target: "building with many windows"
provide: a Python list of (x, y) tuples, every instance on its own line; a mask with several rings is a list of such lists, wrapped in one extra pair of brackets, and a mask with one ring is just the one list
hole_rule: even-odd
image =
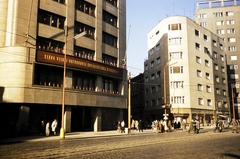
[(229, 103), (227, 79), (226, 57), (224, 47), (224, 41), (220, 37), (186, 17), (180, 16), (175, 16), (162, 19), (148, 34), (148, 58), (144, 63), (145, 97), (145, 118), (150, 122), (153, 120), (159, 120), (164, 118), (164, 116), (171, 120), (176, 119), (180, 121), (183, 119), (187, 119), (189, 121), (194, 118), (198, 118), (200, 123), (207, 124), (213, 122), (213, 120), (218, 114), (229, 115)]
[(240, 29), (239, 31), (240, 25), (240, 0), (221, 0), (215, 1), (211, 1), (206, 1), (198, 2), (195, 15), (195, 21), (200, 25), (208, 29), (219, 36), (219, 37), (223, 38), (225, 46), (227, 66), (226, 71), (227, 69), (228, 75), (228, 81), (229, 95), (231, 102), (230, 102), (232, 107), (234, 104), (234, 109), (231, 108), (231, 112), (235, 111), (235, 117), (239, 119), (240, 117), (240, 82), (239, 78), (240, 74), (240, 70), (238, 67), (240, 64), (239, 60), (240, 58)]
[[(1, 13), (0, 26), (0, 96), (1, 110), (0, 118), (2, 122), (3, 120), (1, 133), (5, 135), (15, 135), (13, 133), (34, 133), (38, 131), (41, 120), (53, 122), (54, 118), (58, 120), (58, 127), (60, 128), (62, 122), (66, 132), (77, 131), (97, 131), (114, 129), (118, 120), (122, 120), (124, 111), (127, 107), (127, 72), (122, 59), (125, 57), (126, 45), (126, 0), (104, 0), (100, 1), (90, 0), (21, 0), (17, 1), (13, 0), (1, 0), (0, 15)], [(64, 58), (66, 52), (66, 71), (64, 71)], [(66, 82), (63, 82), (64, 72), (66, 72)], [(62, 105), (64, 99), (65, 99), (64, 108)], [(65, 110), (62, 116), (62, 108)]]

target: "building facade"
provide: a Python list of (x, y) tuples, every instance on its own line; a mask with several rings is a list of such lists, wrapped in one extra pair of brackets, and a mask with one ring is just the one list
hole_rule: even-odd
[[(223, 38), (225, 44), (226, 58), (227, 62), (228, 82), (229, 94), (231, 106), (231, 112), (238, 120), (240, 117), (240, 80), (239, 82), (240, 70), (239, 68), (240, 64), (239, 60), (240, 58), (240, 29), (239, 31), (240, 25), (240, 0), (220, 0), (216, 1), (208, 1), (198, 2), (196, 8), (195, 19), (196, 23), (208, 29), (219, 36), (219, 37)], [(234, 109), (232, 108), (234, 104)]]
[[(97, 131), (114, 129), (118, 120), (122, 120), (124, 110), (127, 109), (127, 72), (122, 60), (125, 56), (126, 46), (126, 0), (120, 0), (41, 0), (37, 1), (31, 0), (8, 0), (10, 1), (1, 0), (1, 6), (0, 33), (1, 37), (0, 42), (0, 101), (2, 109), (0, 117), (3, 124), (4, 129), (1, 133), (10, 135), (16, 135), (10, 133), (34, 133), (38, 131), (41, 120), (53, 122), (54, 118), (58, 120), (58, 127), (60, 128), (62, 122), (66, 132), (77, 131)], [(63, 65), (66, 57), (66, 67)], [(64, 82), (64, 67), (66, 73)], [(62, 108), (65, 109), (62, 115)]]
[(145, 117), (151, 120), (159, 120), (164, 118), (164, 116), (171, 120), (176, 119), (180, 121), (187, 118), (188, 123), (191, 119), (198, 118), (202, 124), (211, 124), (218, 114), (229, 115), (229, 103), (227, 79), (227, 74), (226, 61), (224, 47), (224, 41), (219, 37), (205, 28), (200, 26), (189, 18), (181, 16), (174, 16), (161, 20), (148, 34), (148, 58), (144, 63), (145, 97), (145, 109), (146, 115)]

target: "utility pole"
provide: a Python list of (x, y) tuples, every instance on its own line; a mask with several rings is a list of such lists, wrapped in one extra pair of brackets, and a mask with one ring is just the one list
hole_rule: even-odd
[(131, 72), (129, 72), (128, 79), (128, 133), (132, 132), (131, 131), (131, 83), (130, 85), (131, 79)]

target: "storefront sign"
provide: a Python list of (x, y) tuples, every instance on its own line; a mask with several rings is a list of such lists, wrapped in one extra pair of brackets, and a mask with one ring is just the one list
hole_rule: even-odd
[[(66, 65), (67, 67), (76, 68), (89, 71), (107, 75), (116, 76), (118, 77), (123, 78), (123, 70), (120, 68), (119, 68), (101, 63), (98, 62), (85, 59), (67, 55), (66, 60)], [(63, 66), (64, 64), (64, 54), (55, 53), (51, 52), (44, 51), (42, 50), (38, 50), (37, 53), (36, 61), (39, 62), (47, 63), (52, 64)]]

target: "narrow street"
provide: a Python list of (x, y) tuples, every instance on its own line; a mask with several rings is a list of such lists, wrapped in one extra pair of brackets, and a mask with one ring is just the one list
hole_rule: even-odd
[(137, 158), (141, 159), (150, 158), (180, 159), (187, 158), (200, 158), (204, 159), (208, 158), (212, 159), (217, 158), (234, 159), (240, 158), (240, 134), (233, 133), (229, 130), (221, 133), (215, 133), (212, 131), (202, 131), (198, 134), (184, 132), (180, 131), (168, 133), (135, 133), (127, 135), (117, 136), (110, 136), (91, 138), (73, 138), (58, 140), (33, 141), (9, 143), (0, 143), (0, 158), (8, 159), (17, 158), (81, 158), (86, 159), (93, 158), (91, 159), (100, 158), (98, 159), (107, 158), (109, 159), (114, 158), (129, 158), (133, 159)]

